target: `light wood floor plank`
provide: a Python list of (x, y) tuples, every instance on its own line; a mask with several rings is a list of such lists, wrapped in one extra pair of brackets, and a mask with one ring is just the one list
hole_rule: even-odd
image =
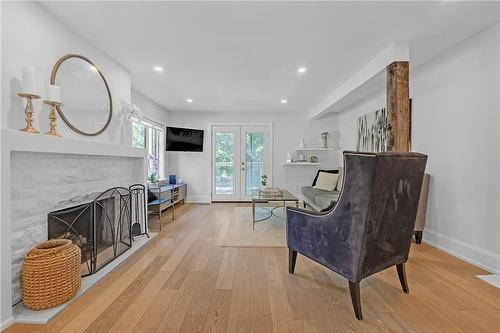
[(232, 290), (216, 289), (212, 297), (210, 307), (207, 314), (204, 328), (204, 332), (209, 333), (223, 333), (227, 332), (228, 321), (231, 301), (232, 294)]

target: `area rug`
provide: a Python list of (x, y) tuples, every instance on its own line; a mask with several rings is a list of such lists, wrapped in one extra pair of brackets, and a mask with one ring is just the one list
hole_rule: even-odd
[[(273, 216), (266, 220), (260, 222), (256, 222), (255, 226), (255, 230), (252, 230), (252, 207), (235, 207), (232, 218), (227, 222), (225, 235), (220, 245), (224, 247), (286, 247), (286, 238), (285, 215), (281, 207), (275, 211), (279, 217)], [(267, 216), (268, 212), (258, 206), (256, 212), (257, 219)]]

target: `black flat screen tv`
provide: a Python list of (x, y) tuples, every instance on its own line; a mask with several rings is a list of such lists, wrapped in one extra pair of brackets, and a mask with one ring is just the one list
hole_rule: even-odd
[(196, 152), (203, 152), (203, 142), (204, 130), (173, 127), (166, 127), (166, 151), (173, 151)]

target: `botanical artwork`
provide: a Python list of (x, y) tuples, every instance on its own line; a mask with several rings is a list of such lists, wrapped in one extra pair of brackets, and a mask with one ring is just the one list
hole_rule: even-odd
[(388, 123), (386, 109), (383, 108), (374, 112), (358, 117), (357, 122), (357, 151), (364, 152), (382, 152), (387, 150), (388, 137), (387, 124)]

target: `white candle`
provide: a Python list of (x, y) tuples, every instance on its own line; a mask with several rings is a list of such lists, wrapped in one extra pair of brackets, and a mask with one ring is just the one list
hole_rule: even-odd
[(60, 102), (61, 98), (60, 97), (60, 87), (56, 85), (49, 85), (48, 98), (49, 101), (56, 102)]
[(25, 65), (24, 67), (23, 65), (22, 76), (22, 89), (24, 93), (35, 93), (35, 69), (34, 67), (29, 65)]

